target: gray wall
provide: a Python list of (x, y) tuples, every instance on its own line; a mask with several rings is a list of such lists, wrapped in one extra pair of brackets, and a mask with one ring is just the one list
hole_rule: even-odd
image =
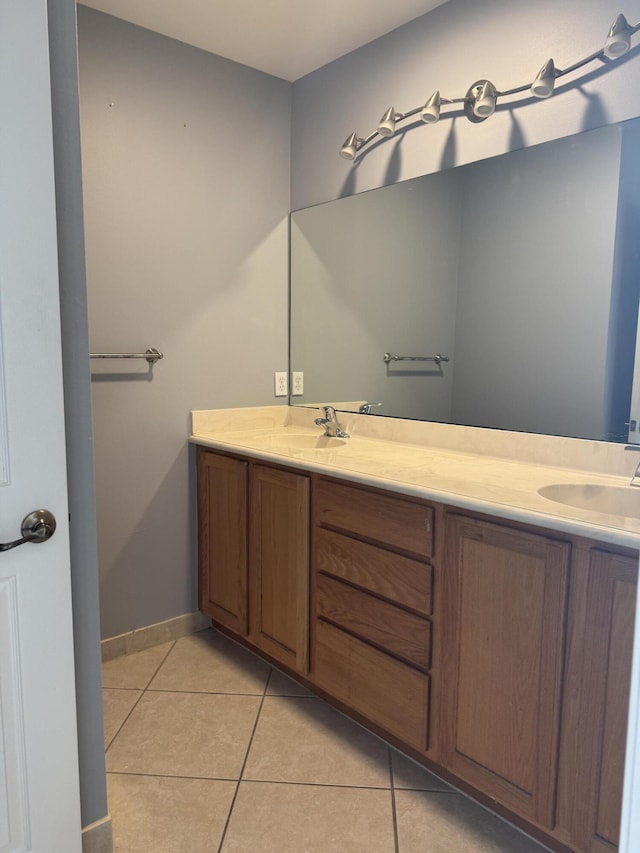
[[(353, 129), (363, 136), (374, 130), (384, 110), (392, 104), (399, 112), (421, 105), (436, 88), (449, 97), (462, 96), (477, 79), (487, 77), (500, 89), (528, 83), (550, 56), (561, 68), (600, 48), (620, 8), (618, 0), (541, 0), (537, 2), (494, 0), (450, 0), (445, 5), (294, 83), (292, 138), (292, 210), (309, 205), (530, 145), (640, 115), (640, 100), (633, 95), (640, 88), (640, 62), (635, 54), (626, 56), (605, 74), (593, 74), (578, 88), (568, 76), (553, 97), (543, 103), (533, 98), (511, 112), (506, 103), (484, 124), (472, 124), (464, 117), (418, 127), (383, 143), (361, 157), (355, 168), (337, 155), (341, 144)], [(623, 9), (631, 23), (640, 19), (640, 0), (631, 0)]]
[(292, 214), (291, 251), (291, 369), (304, 371), (305, 394), (293, 402), (356, 401), (382, 402), (382, 406), (373, 410), (375, 414), (445, 421), (450, 419), (453, 372), (447, 365), (440, 370), (432, 364), (383, 364), (383, 353), (423, 355), (439, 352), (454, 360), (454, 339), (461, 215), (460, 192), (455, 171), (384, 188), (378, 191), (317, 206)]
[(287, 233), (291, 84), (86, 8), (79, 7), (80, 80), (90, 341), (93, 352), (140, 351), (151, 345), (164, 352), (164, 359), (148, 372), (146, 362), (92, 362), (102, 636), (109, 637), (196, 609), (196, 574), (193, 505), (186, 423), (190, 409), (273, 404), (273, 371), (287, 368)]
[(85, 274), (76, 37), (75, 3), (71, 0), (49, 0), (48, 5), (56, 192), (62, 345), (70, 531), (71, 573), (81, 812), (83, 827), (107, 815), (99, 634), (98, 569), (87, 321), (86, 284)]

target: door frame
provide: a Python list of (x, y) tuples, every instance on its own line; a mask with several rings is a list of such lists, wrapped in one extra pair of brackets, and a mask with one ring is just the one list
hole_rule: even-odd
[(109, 850), (112, 844), (111, 821), (108, 812), (103, 728), (98, 561), (96, 510), (85, 260), (78, 75), (76, 0), (47, 0), (52, 102), (54, 163), (57, 221), (64, 406), (69, 514), (72, 520), (69, 530), (71, 561), (71, 579), (81, 815), (84, 841), (90, 849)]

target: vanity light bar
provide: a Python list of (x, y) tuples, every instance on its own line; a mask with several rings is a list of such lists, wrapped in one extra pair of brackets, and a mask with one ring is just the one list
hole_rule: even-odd
[(486, 120), (495, 110), (498, 98), (527, 92), (540, 100), (553, 95), (556, 80), (579, 69), (596, 60), (614, 60), (626, 54), (631, 49), (631, 36), (640, 29), (640, 22), (632, 27), (621, 12), (617, 17), (610, 29), (603, 48), (564, 69), (557, 68), (553, 59), (549, 59), (540, 69), (533, 82), (505, 90), (497, 90), (491, 81), (483, 79), (476, 81), (467, 91), (464, 97), (450, 98), (442, 97), (439, 91), (434, 92), (423, 106), (414, 108), (404, 113), (397, 112), (390, 106), (383, 115), (377, 128), (366, 137), (359, 137), (355, 131), (348, 136), (339, 152), (342, 158), (353, 161), (361, 150), (378, 136), (393, 137), (398, 122), (417, 115), (427, 124), (436, 122), (440, 119), (442, 106), (462, 104), (464, 113), (469, 120), (476, 123)]

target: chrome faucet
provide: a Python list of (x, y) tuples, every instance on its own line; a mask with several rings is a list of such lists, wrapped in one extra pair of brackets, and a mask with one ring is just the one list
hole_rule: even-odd
[(326, 416), (315, 419), (315, 424), (326, 427), (324, 435), (329, 437), (346, 438), (350, 436), (342, 430), (338, 421), (335, 409), (334, 407), (328, 405), (323, 407), (322, 407)]
[(630, 485), (640, 487), (640, 462), (636, 468), (635, 472), (630, 482)]
[(358, 413), (363, 414), (371, 414), (372, 408), (382, 406), (382, 402), (378, 402), (374, 403), (365, 402), (359, 406)]

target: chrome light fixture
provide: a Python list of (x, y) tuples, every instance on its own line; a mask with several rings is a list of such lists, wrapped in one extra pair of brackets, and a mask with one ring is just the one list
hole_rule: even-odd
[[(465, 116), (473, 123), (480, 123), (490, 116), (495, 109), (495, 103), (497, 96), (495, 88), (488, 80), (477, 80), (467, 91), (463, 99), (459, 99), (462, 103)], [(485, 108), (486, 112), (476, 112), (476, 106), (484, 89)], [(491, 105), (491, 100), (493, 100), (493, 109), (490, 109)], [(494, 97), (491, 98), (492, 92)], [(488, 88), (484, 87), (488, 84)]]
[[(640, 28), (640, 23), (632, 26), (621, 12), (610, 29), (603, 48), (562, 69), (556, 67), (553, 59), (549, 59), (541, 68), (533, 82), (499, 91), (491, 81), (479, 80), (468, 89), (464, 97), (444, 98), (437, 89), (424, 105), (398, 114), (392, 106), (386, 110), (376, 129), (364, 138), (358, 137), (355, 132), (348, 137), (340, 150), (340, 156), (352, 161), (360, 151), (378, 136), (393, 137), (397, 122), (417, 115), (425, 124), (434, 124), (440, 120), (442, 105), (460, 105), (467, 119), (474, 123), (483, 122), (495, 112), (498, 98), (503, 99), (510, 96), (521, 95), (523, 101), (525, 92), (539, 99), (549, 98), (554, 92), (556, 79), (575, 72), (587, 65), (605, 58), (613, 60), (622, 56), (630, 50), (632, 37)], [(518, 102), (511, 101), (510, 105), (515, 106)]]
[(356, 132), (352, 132), (343, 144), (339, 153), (342, 158), (349, 160), (354, 160), (358, 151), (364, 143), (364, 140), (357, 136)]
[(486, 80), (481, 83), (473, 104), (473, 111), (476, 117), (484, 120), (494, 113), (496, 107), (497, 93), (494, 85), (490, 81)]
[(382, 116), (377, 129), (379, 134), (386, 137), (390, 137), (394, 135), (396, 126), (396, 121), (402, 118), (403, 116), (395, 111), (393, 107), (389, 107)]
[(630, 37), (635, 28), (631, 28), (623, 14), (619, 14), (611, 28), (605, 42), (604, 51), (605, 56), (610, 59), (615, 59), (627, 53), (630, 48)]
[(420, 115), (423, 122), (428, 123), (434, 123), (438, 121), (440, 117), (441, 103), (440, 91), (436, 91), (431, 96), (421, 110)]
[(531, 86), (531, 94), (538, 98), (544, 99), (550, 97), (553, 93), (555, 84), (556, 72), (555, 65), (553, 59), (549, 59), (542, 67)]

